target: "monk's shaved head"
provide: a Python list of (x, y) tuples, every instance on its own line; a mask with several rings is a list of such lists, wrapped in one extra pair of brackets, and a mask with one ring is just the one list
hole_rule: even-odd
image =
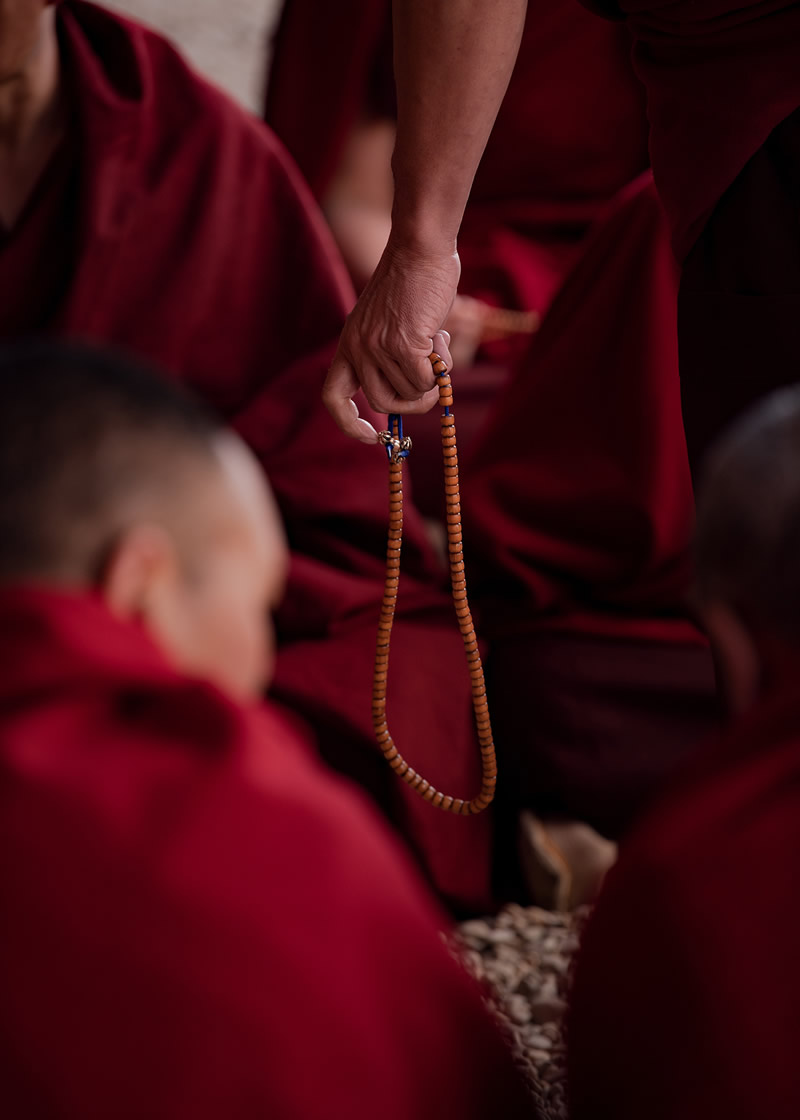
[(698, 591), (703, 603), (725, 603), (754, 628), (777, 635), (793, 644), (800, 643), (800, 388), (788, 388), (772, 394), (734, 426), (715, 446), (708, 460), (698, 498), (696, 542), (696, 577)]
[(221, 425), (199, 404), (168, 382), (126, 359), (82, 347), (37, 343), (0, 348), (0, 580), (39, 578), (69, 582), (90, 580), (117, 536), (136, 519), (168, 516), (179, 512), (191, 474), (196, 478), (216, 469), (214, 443)]
[(274, 646), (270, 613), (282, 596), (289, 559), (279, 515), (260, 467), (247, 447), (193, 399), (162, 377), (124, 358), (80, 347), (38, 343), (0, 349), (0, 582), (33, 584), (101, 594), (114, 614), (144, 625), (174, 665), (243, 698), (257, 695), (272, 673)]

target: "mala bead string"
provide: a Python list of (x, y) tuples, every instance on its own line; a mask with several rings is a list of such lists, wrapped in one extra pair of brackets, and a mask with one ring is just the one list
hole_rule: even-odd
[(509, 338), (519, 335), (530, 335), (537, 332), (541, 323), (541, 317), (537, 311), (522, 311), (493, 308), (486, 313), (481, 334), (481, 342), (490, 342)]
[(386, 699), (391, 635), (399, 587), (403, 521), (402, 465), (411, 448), (411, 440), (403, 435), (402, 416), (389, 416), (389, 429), (378, 434), (389, 459), (389, 523), (385, 582), (379, 622), (374, 670), (372, 711), (374, 731), (382, 752), (394, 771), (432, 805), (456, 814), (473, 815), (483, 811), (493, 800), (496, 785), (497, 769), (484, 677), (477, 639), (467, 597), (462, 537), (457, 450), (452, 388), (447, 366), (437, 353), (429, 355), (439, 390), (447, 517), (447, 527), (452, 595), (462, 637), (471, 681), (472, 700), (481, 758), (482, 776), (480, 793), (469, 801), (444, 794), (436, 789), (406, 762), (395, 745), (388, 728), (386, 716)]

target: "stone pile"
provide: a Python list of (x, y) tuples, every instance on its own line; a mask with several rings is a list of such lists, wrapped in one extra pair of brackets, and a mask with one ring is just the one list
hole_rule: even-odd
[(564, 914), (511, 904), (493, 918), (475, 919), (462, 923), (457, 931), (456, 948), (469, 971), (488, 987), (495, 1012), (509, 1036), (517, 1062), (530, 1087), (542, 1120), (566, 1120), (564, 1019), (570, 971), (586, 911)]

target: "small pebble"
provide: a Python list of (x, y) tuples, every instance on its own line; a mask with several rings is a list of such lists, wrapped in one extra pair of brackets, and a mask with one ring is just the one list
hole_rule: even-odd
[(530, 1013), (529, 1018), (539, 1024), (543, 1024), (562, 1021), (566, 1010), (566, 1004), (563, 1000), (557, 999), (540, 999), (532, 1002), (530, 1006)]
[(514, 1023), (523, 1024), (530, 1022), (532, 1016), (531, 1005), (527, 999), (518, 995), (512, 995), (506, 1001), (505, 1006), (509, 1016)]

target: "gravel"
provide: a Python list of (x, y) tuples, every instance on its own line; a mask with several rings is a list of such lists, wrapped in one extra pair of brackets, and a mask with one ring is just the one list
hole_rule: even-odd
[(470, 972), (488, 987), (490, 1002), (512, 1044), (515, 1059), (530, 1089), (542, 1120), (566, 1120), (565, 1052), (563, 1029), (570, 970), (587, 909), (570, 914), (549, 912), (533, 907), (525, 908), (512, 904), (503, 909), (496, 917), (469, 920), (459, 925), (455, 939), (456, 950)]

